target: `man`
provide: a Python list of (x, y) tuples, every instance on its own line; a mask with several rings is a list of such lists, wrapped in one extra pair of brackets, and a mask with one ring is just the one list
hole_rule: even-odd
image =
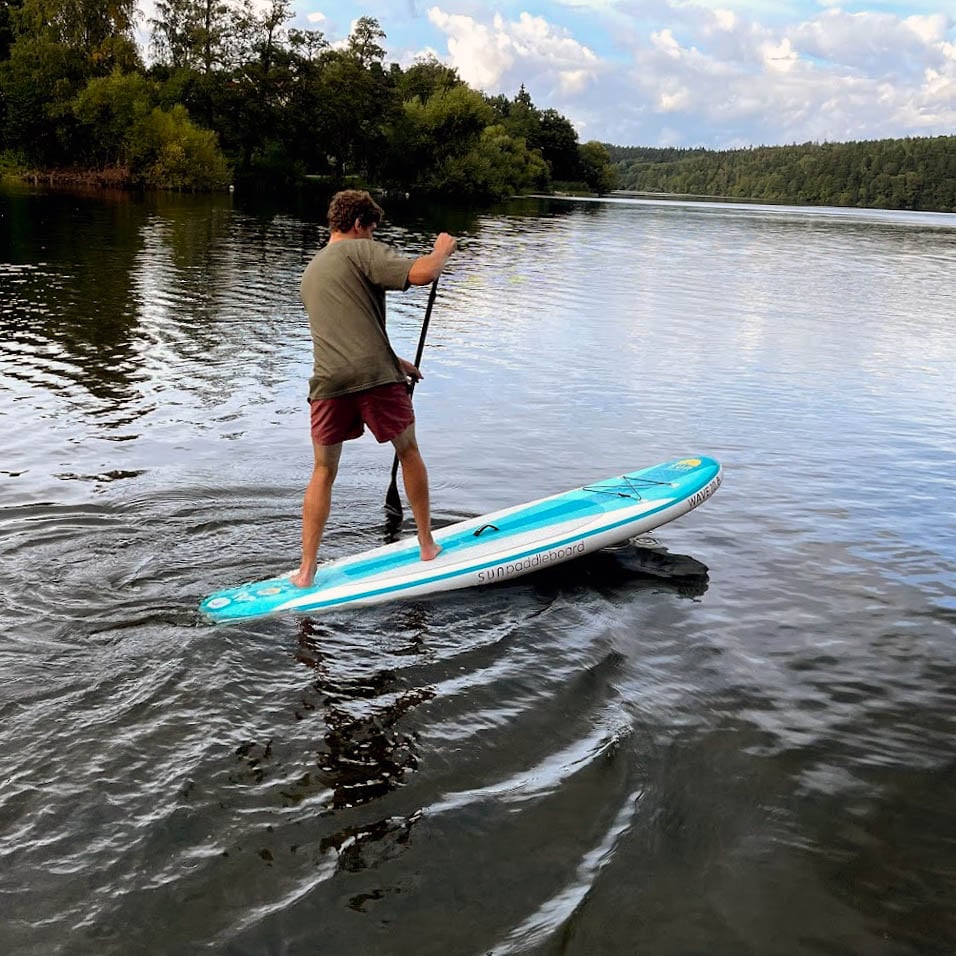
[(309, 390), (314, 469), (303, 501), (302, 562), (290, 581), (302, 588), (312, 586), (317, 566), (317, 555), (331, 506), (331, 492), (338, 468), (343, 442), (362, 436), (366, 424), (379, 443), (391, 442), (400, 461), (406, 493), (416, 524), (421, 560), (433, 560), (441, 550), (432, 536), (427, 472), (417, 444), (408, 381), (423, 378), (417, 367), (393, 352), (386, 333), (385, 292), (429, 284), (438, 278), (458, 243), (445, 232), (436, 238), (432, 252), (415, 260), (401, 256), (372, 237), (384, 212), (366, 191), (346, 190), (333, 196), (328, 213), (330, 240), (314, 257), (303, 274), (300, 293), (309, 316), (315, 362)]

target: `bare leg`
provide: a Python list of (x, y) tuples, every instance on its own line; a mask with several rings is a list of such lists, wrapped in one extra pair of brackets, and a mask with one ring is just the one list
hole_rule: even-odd
[(405, 492), (415, 520), (420, 549), (420, 556), (423, 561), (433, 560), (442, 549), (432, 537), (429, 491), (427, 471), (419, 449), (415, 435), (414, 423), (392, 441), (401, 464)]
[(317, 567), (317, 554), (331, 507), (331, 491), (337, 472), (343, 444), (324, 446), (313, 443), (315, 462), (313, 472), (305, 493), (302, 515), (302, 556), (299, 569), (290, 578), (291, 582), (300, 588), (311, 587)]

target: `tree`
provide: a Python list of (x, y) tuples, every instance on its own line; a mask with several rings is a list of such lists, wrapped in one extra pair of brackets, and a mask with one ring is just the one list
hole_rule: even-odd
[(152, 29), (150, 45), (153, 54), (157, 61), (174, 69), (196, 69), (199, 61), (198, 9), (195, 0), (156, 0), (154, 6), (156, 15), (148, 21)]
[(541, 118), (540, 113), (535, 107), (530, 96), (523, 83), (507, 110), (503, 123), (509, 133), (515, 137), (523, 138), (528, 145), (534, 147), (538, 146)]
[(486, 95), (486, 101), (493, 110), (497, 123), (505, 124), (510, 116), (512, 107), (512, 101), (508, 97), (503, 94), (498, 94), (493, 96)]
[(234, 13), (224, 0), (194, 0), (197, 15), (193, 22), (195, 31), (195, 42), (200, 60), (200, 69), (206, 78), (216, 69), (227, 65), (231, 51), (230, 46), (235, 18)]
[(109, 75), (115, 68), (125, 72), (141, 69), (141, 62), (131, 33), (136, 0), (117, 0), (108, 4), (97, 0), (23, 0), (18, 9), (8, 8), (14, 38), (0, 72), (0, 98), (3, 102), (3, 142), (21, 150), (29, 161), (41, 164), (74, 163), (83, 150), (83, 143), (77, 140), (78, 123), (72, 109), (73, 98), (93, 77)]
[(72, 105), (73, 111), (88, 136), (84, 156), (85, 162), (99, 165), (114, 164), (120, 166), (129, 165), (129, 137), (131, 129), (151, 112), (153, 105), (150, 84), (142, 74), (136, 73), (125, 74), (116, 69), (110, 76), (93, 78), (74, 100)]
[(405, 102), (396, 122), (388, 132), (391, 151), (390, 169), (404, 187), (419, 185), (435, 190), (437, 172), (449, 158), (463, 155), (473, 148), (485, 128), (493, 122), (493, 112), (481, 94), (464, 85), (448, 89), (441, 89), (423, 101), (417, 97)]
[(329, 43), (320, 31), (289, 30), (290, 62), (291, 81), (283, 114), (283, 142), (289, 153), (310, 172), (322, 172), (328, 168), (327, 157), (328, 151), (318, 137), (325, 106), (321, 98), (325, 55), (329, 49)]
[(423, 102), (436, 93), (452, 89), (463, 84), (456, 69), (449, 67), (442, 63), (432, 54), (418, 59), (403, 74), (399, 68), (395, 83), (399, 98), (403, 101), (410, 100), (416, 97)]
[(381, 61), (386, 52), (377, 42), (386, 36), (374, 18), (363, 17), (356, 24), (344, 50), (332, 50), (320, 33), (307, 37), (300, 33), (292, 33), (289, 65), (291, 81), (284, 94), (282, 113), (284, 120), (281, 141), (286, 150), (313, 172), (329, 170), (339, 178), (351, 173), (374, 178), (382, 175), (387, 150), (386, 131), (397, 108), (393, 77), (384, 70)]
[(475, 198), (492, 198), (510, 195), (518, 191), (548, 183), (548, 168), (538, 152), (528, 148), (523, 138), (512, 136), (502, 124), (496, 122), (496, 113), (484, 96), (463, 83), (446, 88), (440, 88), (424, 100), (417, 96), (404, 102), (401, 113), (388, 133), (391, 150), (389, 171), (403, 188)]
[[(169, 111), (156, 107), (157, 87), (145, 75), (133, 35), (136, 0), (19, 0), (3, 7), (0, 19), (0, 99), (3, 103), (3, 142), (21, 150), (29, 162), (47, 166), (115, 164), (128, 167), (138, 182), (182, 188), (208, 187), (228, 182), (229, 172), (213, 133), (197, 128), (181, 105)], [(210, 0), (169, 0), (159, 5), (159, 16), (167, 17), (167, 51), (183, 63), (194, 62), (202, 67), (203, 33), (185, 30), (185, 25), (204, 27), (201, 15), (225, 7)]]
[(463, 197), (502, 198), (530, 188), (541, 187), (548, 181), (548, 168), (538, 152), (529, 150), (523, 139), (512, 137), (501, 124), (486, 127), (472, 147), (461, 155), (448, 157), (439, 169), (433, 183), (437, 190)]
[(305, 63), (314, 64), (324, 50), (330, 45), (321, 31), (291, 29), (287, 32), (290, 48), (301, 68)]
[(243, 0), (240, 8), (233, 12), (232, 23), (233, 44), (236, 62), (232, 65), (242, 67), (256, 62), (267, 76), (273, 66), (278, 50), (285, 50), (285, 39), (284, 24), (295, 16), (291, 8), (291, 0), (270, 0), (270, 6), (260, 13), (250, 0)]
[(355, 57), (363, 67), (368, 67), (373, 63), (382, 63), (387, 51), (377, 42), (387, 37), (377, 20), (371, 17), (363, 16), (357, 22), (348, 40), (347, 49), (349, 54)]
[(15, 20), (17, 12), (22, 5), (22, 0), (7, 0), (0, 7), (0, 62), (9, 59), (11, 47), (15, 37)]
[(12, 46), (8, 60), (0, 64), (0, 97), (3, 103), (3, 141), (5, 147), (19, 150), (27, 161), (39, 165), (67, 162), (70, 155), (70, 143), (73, 120), (68, 104), (81, 85), (79, 66), (71, 51), (46, 37), (20, 36)]
[(599, 194), (604, 194), (614, 189), (617, 183), (617, 174), (610, 162), (610, 157), (608, 151), (604, 145), (596, 141), (589, 141), (578, 148), (584, 181), (591, 189)]
[(386, 152), (385, 130), (393, 103), (388, 77), (379, 63), (368, 69), (348, 51), (326, 49), (313, 63), (296, 62), (296, 80), (290, 91), (289, 105), (283, 114), (290, 119), (286, 141), (299, 157), (314, 171), (329, 169), (340, 178), (348, 172), (365, 174), (378, 169)]
[(229, 182), (230, 176), (227, 164), (218, 147), (214, 133), (195, 126), (182, 106), (176, 106), (170, 111), (156, 108), (140, 120), (130, 132), (130, 160), (137, 178), (143, 185), (176, 189), (206, 189), (220, 187)]
[(952, 211), (956, 205), (956, 136), (844, 143), (814, 143), (724, 151), (692, 150), (623, 150), (612, 147), (627, 188), (708, 195), (718, 194), (771, 201)]
[(581, 179), (581, 162), (578, 150), (578, 134), (570, 122), (555, 110), (549, 109), (541, 112), (537, 145), (550, 168), (552, 180), (573, 181)]
[(38, 0), (21, 0), (20, 10), (15, 12), (19, 25), (17, 32), (18, 37), (41, 38), (68, 48), (80, 58), (86, 76), (107, 75), (117, 66), (124, 71), (139, 69), (142, 65), (133, 35), (136, 0)]
[(281, 151), (274, 148), (283, 128), (294, 79), (294, 57), (286, 43), (285, 24), (294, 16), (288, 0), (271, 0), (271, 5), (259, 14), (250, 1), (245, 0), (234, 18), (233, 41), (237, 49), (236, 66), (228, 72), (228, 82), (223, 85), (219, 105), (220, 127), (229, 134), (230, 145), (239, 153), (243, 171), (260, 162), (266, 153), (270, 155), (269, 164), (275, 171)]
[(161, 96), (171, 107), (175, 102), (184, 104), (192, 116), (201, 117), (206, 127), (215, 128), (217, 121), (217, 104), (222, 97), (227, 67), (238, 58), (234, 37), (239, 33), (236, 24), (243, 10), (233, 10), (225, 0), (157, 0), (156, 15), (150, 22), (152, 29), (152, 49), (157, 59), (152, 74), (170, 88)]

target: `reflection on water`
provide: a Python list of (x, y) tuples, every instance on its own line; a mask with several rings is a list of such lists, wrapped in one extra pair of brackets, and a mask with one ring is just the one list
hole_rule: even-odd
[[(350, 807), (371, 801), (401, 784), (406, 774), (414, 771), (418, 763), (412, 738), (398, 731), (396, 725), (408, 711), (435, 696), (431, 688), (402, 689), (399, 677), (392, 669), (359, 678), (336, 678), (324, 663), (322, 650), (325, 633), (320, 626), (306, 619), (301, 626), (299, 661), (315, 671), (316, 678), (311, 688), (317, 696), (317, 704), (302, 703), (310, 710), (321, 706), (325, 732), (318, 759), (322, 779), (332, 791), (331, 806), (335, 808)], [(360, 701), (371, 707), (371, 712), (354, 712), (353, 708)]]
[[(0, 796), (0, 947), (16, 954), (189, 952), (472, 953), (949, 954), (956, 943), (953, 749), (956, 603), (953, 283), (954, 216), (667, 202), (515, 200), (489, 212), (388, 205), (381, 237), (416, 255), (444, 228), (462, 240), (438, 291), (415, 406), (441, 525), (683, 454), (711, 453), (725, 465), (725, 487), (702, 509), (631, 543), (501, 586), (357, 612), (223, 628), (199, 625), (195, 601), (215, 587), (280, 571), (295, 562), (302, 491), (311, 467), (304, 393), (312, 353), (297, 287), (302, 268), (326, 237), (317, 200), (282, 209), (217, 197), (0, 194), (0, 713), (5, 718)], [(324, 547), (329, 558), (379, 545), (391, 452), (365, 439), (347, 447)], [(428, 290), (390, 297), (390, 330), (401, 354), (414, 354)]]

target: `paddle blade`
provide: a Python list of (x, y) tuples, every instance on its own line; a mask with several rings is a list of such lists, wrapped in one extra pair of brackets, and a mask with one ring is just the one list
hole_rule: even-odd
[(403, 512), (399, 495), (396, 484), (392, 483), (388, 490), (385, 501), (385, 510), (387, 515), (396, 517), (401, 520)]
[(384, 539), (387, 544), (400, 539), (403, 521), (403, 516), (397, 490), (394, 484), (390, 487), (390, 492), (395, 491), (394, 495), (390, 494), (386, 497), (385, 512)]
[(387, 518), (391, 522), (401, 523), (403, 516), (403, 510), (397, 486), (398, 459), (396, 455), (393, 464), (391, 476), (391, 481), (387, 491), (384, 506)]

